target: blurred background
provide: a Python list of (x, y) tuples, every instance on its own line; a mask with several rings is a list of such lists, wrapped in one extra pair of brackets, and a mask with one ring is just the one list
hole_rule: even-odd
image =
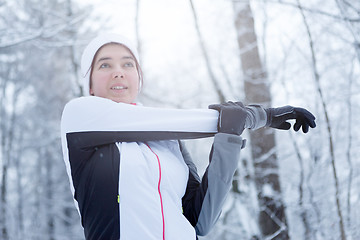
[[(244, 132), (248, 146), (242, 151), (232, 188), (216, 226), (203, 240), (282, 239), (332, 239), (351, 240), (360, 239), (360, 128), (360, 1), (356, 0), (232, 0), (148, 0), (0, 0), (0, 240), (32, 239), (41, 240), (84, 239), (80, 219), (73, 202), (62, 156), (60, 138), (60, 120), (63, 107), (71, 99), (82, 95), (80, 67), (80, 58), (85, 45), (100, 32), (115, 32), (125, 35), (137, 44), (144, 74), (144, 86), (140, 99), (145, 106), (176, 108), (206, 108), (210, 104), (231, 100), (272, 106), (294, 105), (306, 108), (316, 115), (317, 127), (308, 133), (263, 129)], [(185, 141), (201, 174), (205, 171), (212, 139)]]

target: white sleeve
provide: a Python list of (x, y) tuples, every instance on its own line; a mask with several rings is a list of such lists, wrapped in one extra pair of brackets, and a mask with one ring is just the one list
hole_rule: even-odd
[(121, 103), (117, 103), (111, 100), (104, 98), (91, 96), (89, 97), (82, 97), (74, 99), (67, 103), (64, 109), (61, 122), (62, 133), (82, 132), (93, 131), (111, 131), (142, 132), (146, 131), (159, 132), (186, 132), (209, 133), (217, 133), (217, 124), (219, 115), (218, 111), (210, 109), (192, 109), (188, 110), (182, 109), (170, 109), (147, 107), (136, 105)]

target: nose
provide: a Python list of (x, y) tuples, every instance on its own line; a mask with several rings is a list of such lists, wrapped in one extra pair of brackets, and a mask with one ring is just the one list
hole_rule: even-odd
[(114, 78), (124, 78), (124, 76), (122, 72), (118, 71), (114, 72), (112, 74), (113, 79)]

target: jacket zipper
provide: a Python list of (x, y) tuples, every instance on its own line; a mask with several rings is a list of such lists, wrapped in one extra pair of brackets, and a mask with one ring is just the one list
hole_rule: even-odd
[(150, 146), (146, 143), (147, 146), (156, 157), (157, 159), (159, 169), (159, 173), (158, 190), (160, 200), (161, 208), (163, 231), (163, 240), (165, 240), (165, 221), (164, 216), (163, 205), (162, 196), (160, 188), (161, 182), (161, 167), (160, 160), (157, 154), (152, 150)]

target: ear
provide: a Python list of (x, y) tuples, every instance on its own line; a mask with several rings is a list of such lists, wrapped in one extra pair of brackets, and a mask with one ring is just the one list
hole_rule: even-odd
[(91, 96), (94, 96), (94, 93), (91, 87), (90, 86), (89, 93)]
[(89, 83), (89, 94), (92, 96), (94, 96), (94, 92), (92, 88), (92, 79), (90, 76)]

